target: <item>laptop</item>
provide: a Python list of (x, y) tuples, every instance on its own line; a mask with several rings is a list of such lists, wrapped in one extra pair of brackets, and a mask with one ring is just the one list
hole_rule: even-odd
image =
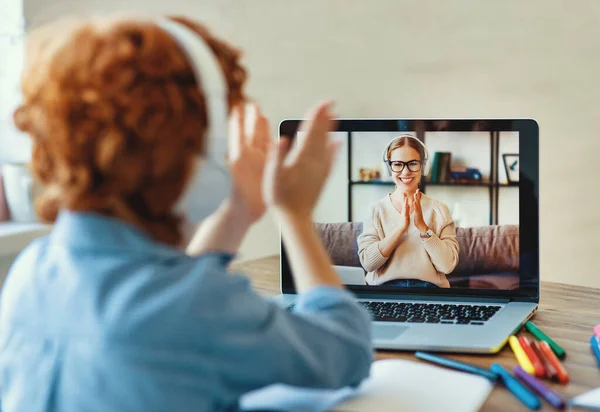
[[(338, 273), (347, 288), (372, 315), (372, 336), (375, 349), (418, 350), (491, 354), (500, 351), (509, 339), (537, 310), (539, 299), (539, 127), (532, 119), (339, 119), (336, 130), (330, 133), (331, 138), (341, 139), (343, 143), (314, 214), (315, 225)], [(358, 239), (369, 216), (369, 206), (382, 200), (396, 189), (393, 177), (388, 176), (384, 148), (400, 135), (418, 139), (427, 148), (419, 188), (424, 195), (446, 206), (456, 235), (458, 259), (451, 270), (447, 264), (444, 274), (435, 269), (440, 282), (423, 283), (423, 279), (430, 279), (432, 270), (412, 269), (401, 264), (394, 270), (382, 266), (369, 272), (363, 268), (359, 254)], [(281, 243), (281, 295), (276, 299), (283, 307), (292, 308), (297, 297), (292, 272), (287, 260), (286, 245)], [(279, 135), (297, 136), (301, 119), (289, 119), (279, 123)], [(412, 279), (417, 282), (389, 282), (390, 278), (398, 280)]]

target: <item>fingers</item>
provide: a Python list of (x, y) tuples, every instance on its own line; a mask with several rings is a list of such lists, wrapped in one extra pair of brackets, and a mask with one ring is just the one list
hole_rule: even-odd
[(272, 142), (268, 120), (264, 115), (258, 104), (254, 103), (250, 103), (246, 105), (246, 125), (247, 135), (250, 139), (249, 144), (254, 147), (265, 150), (270, 146)]
[(278, 144), (273, 145), (270, 151), (270, 159), (269, 163), (277, 169), (281, 168), (285, 160), (290, 148), (291, 144), (291, 139), (286, 136), (282, 136), (280, 139)]
[(307, 113), (305, 117), (306, 120), (301, 123), (298, 130), (304, 132), (309, 131), (313, 120), (318, 117), (320, 113), (322, 113), (328, 109), (333, 104), (333, 100), (325, 100), (312, 107)]
[(327, 173), (329, 176), (329, 174), (335, 162), (336, 156), (343, 142), (342, 140), (335, 140), (328, 143), (327, 151), (328, 153), (328, 164)]
[(288, 154), (291, 144), (291, 139), (286, 136), (282, 136), (277, 144), (272, 145), (272, 146), (268, 153), (265, 165), (263, 180), (263, 195), (266, 203), (270, 203), (274, 201), (274, 196), (276, 197), (274, 190), (274, 184), (276, 187), (276, 181), (278, 178), (284, 162)]
[(244, 143), (247, 145), (252, 145), (256, 137), (256, 133), (255, 133), (258, 120), (258, 108), (256, 104), (252, 103), (245, 103), (243, 106), (244, 120), (243, 118), (244, 132), (245, 138)]
[(415, 209), (418, 213), (422, 213), (421, 204), (420, 202), (422, 193), (421, 193), (419, 189), (418, 188), (414, 195), (414, 199)]
[(327, 139), (327, 133), (333, 128), (335, 124), (330, 110), (332, 105), (332, 101), (325, 101), (313, 108), (307, 116), (307, 120), (300, 127), (303, 132), (299, 136), (299, 144), (306, 149), (316, 149), (321, 150), (326, 147)]
[(410, 214), (410, 207), (408, 199), (408, 197), (407, 193), (404, 193), (404, 211), (405, 215), (409, 216)]
[(244, 118), (244, 108), (239, 104), (232, 108), (232, 113), (229, 122), (229, 159), (237, 159), (240, 155), (245, 141)]

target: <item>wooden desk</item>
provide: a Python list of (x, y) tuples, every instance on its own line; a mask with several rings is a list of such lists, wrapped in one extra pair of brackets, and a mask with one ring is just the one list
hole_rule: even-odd
[[(600, 369), (597, 365), (589, 344), (593, 326), (600, 323), (600, 289), (588, 288), (549, 282), (542, 282), (540, 308), (533, 320), (566, 350), (568, 356), (563, 363), (571, 378), (568, 385), (551, 384), (550, 386), (568, 399), (600, 385)], [(249, 276), (256, 290), (265, 295), (279, 295), (279, 255), (257, 260), (235, 263), (232, 269)], [(496, 388), (483, 406), (482, 411), (506, 411), (529, 410), (505, 389)], [(511, 370), (517, 363), (508, 344), (498, 355), (450, 355), (450, 357), (486, 367), (490, 366), (493, 362), (497, 362)], [(411, 352), (385, 351), (377, 351), (376, 359), (393, 358), (403, 358), (418, 361)], [(543, 411), (555, 410), (544, 402)]]

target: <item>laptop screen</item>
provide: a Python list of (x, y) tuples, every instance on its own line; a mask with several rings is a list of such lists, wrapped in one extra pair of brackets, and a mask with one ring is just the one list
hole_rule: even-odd
[[(494, 296), (537, 298), (539, 282), (538, 243), (538, 127), (534, 120), (450, 119), (407, 120), (399, 119), (342, 119), (329, 137), (342, 142), (330, 175), (314, 212), (315, 227), (332, 260), (335, 269), (349, 289), (359, 292), (390, 294), (400, 293)], [(284, 292), (293, 291), (293, 277), (282, 244), (282, 286)], [(286, 120), (280, 124), (280, 135), (297, 136), (300, 120)]]

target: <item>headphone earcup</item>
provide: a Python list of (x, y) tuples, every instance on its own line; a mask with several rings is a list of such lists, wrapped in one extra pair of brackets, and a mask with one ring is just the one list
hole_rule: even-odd
[(427, 159), (424, 163), (422, 170), (422, 176), (428, 176), (430, 171), (430, 165), (428, 160)]

